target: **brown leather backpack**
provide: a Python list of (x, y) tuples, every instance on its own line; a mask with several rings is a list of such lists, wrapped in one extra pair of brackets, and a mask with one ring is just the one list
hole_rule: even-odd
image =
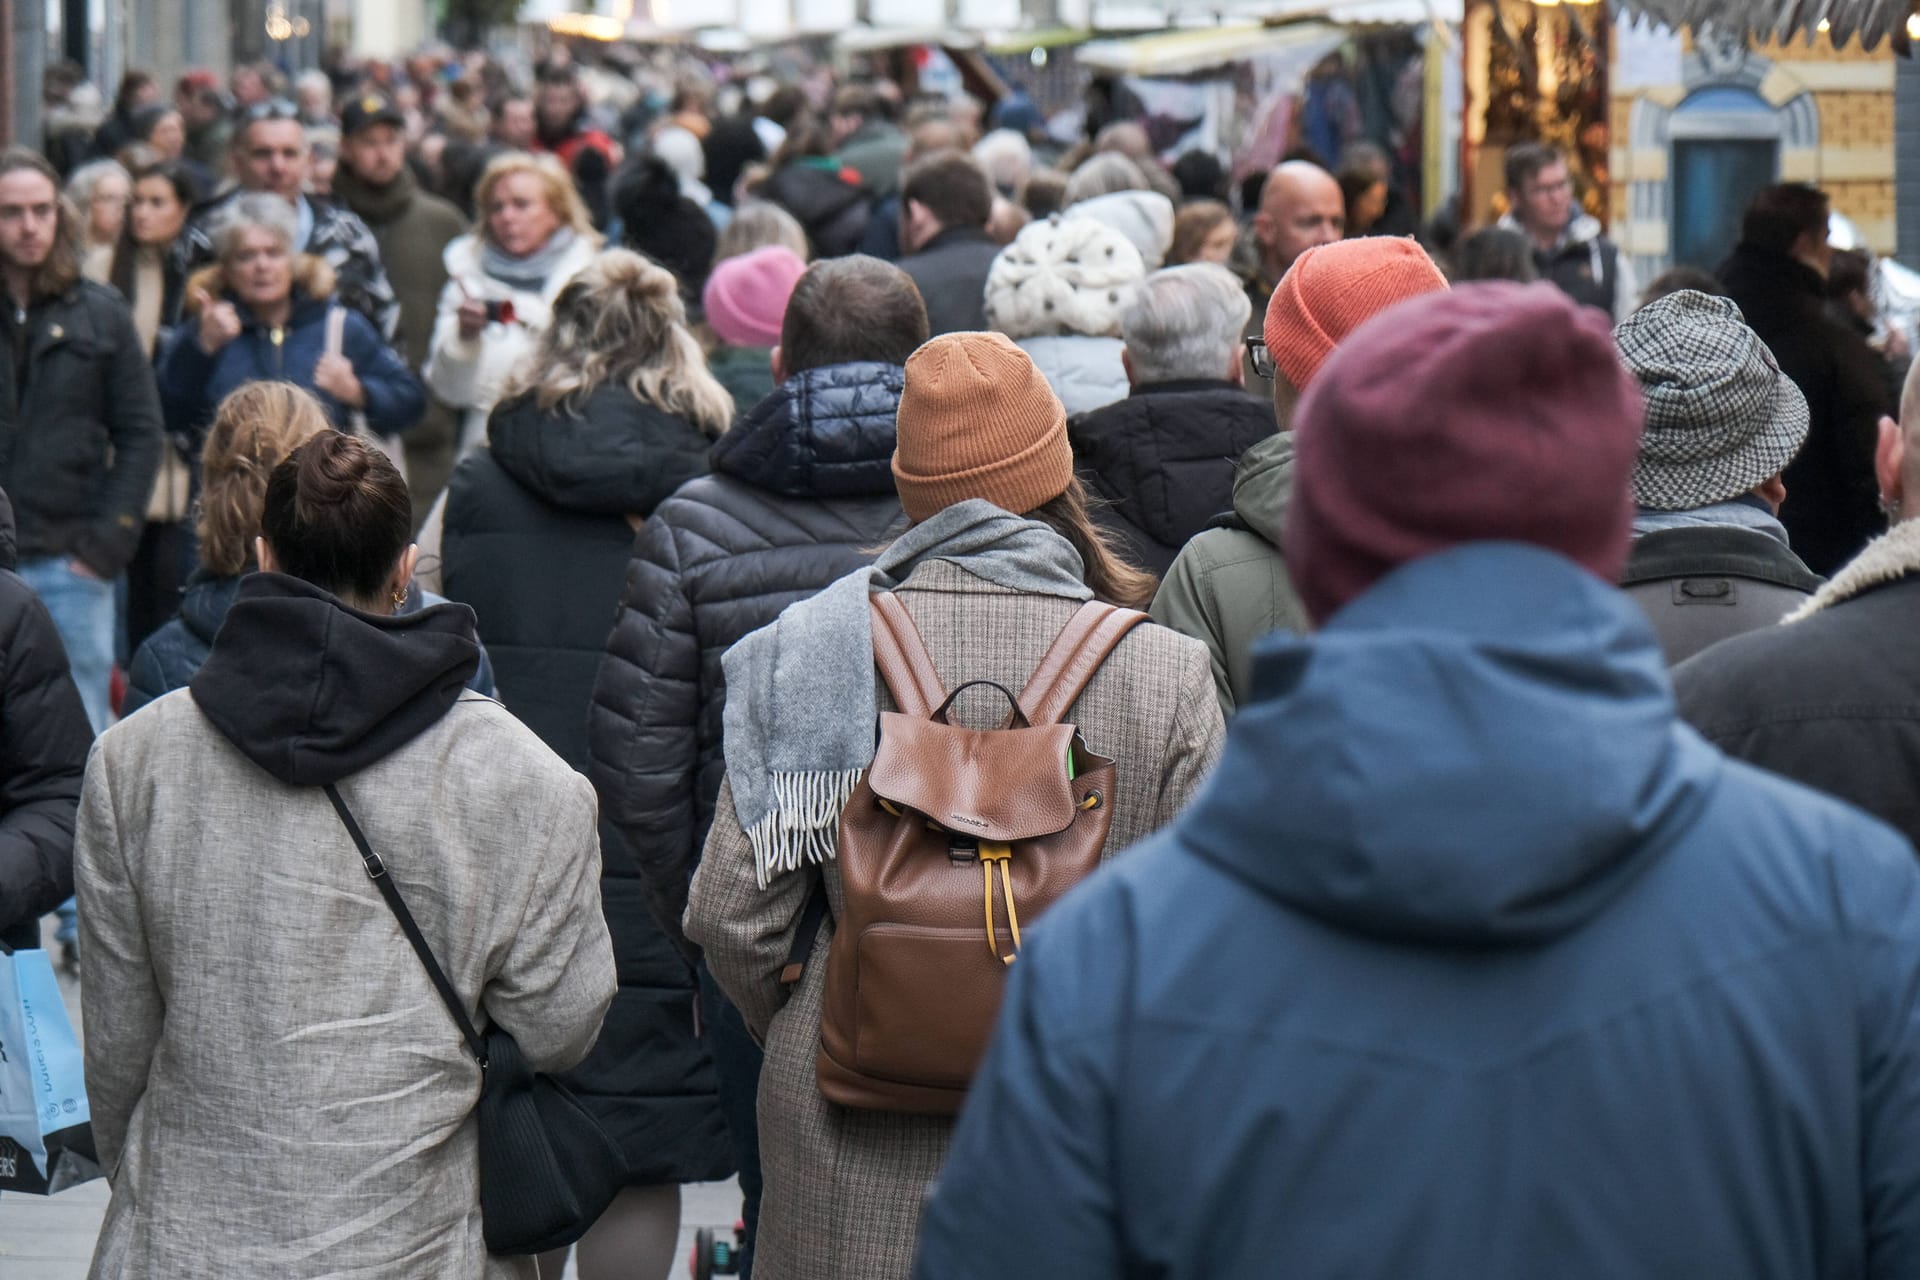
[[(1021, 930), (1096, 868), (1111, 825), (1115, 762), (1090, 752), (1074, 726), (1059, 722), (1107, 656), (1144, 615), (1098, 603), (1085, 604), (1056, 638), (1018, 699), (993, 682), (972, 681), (947, 694), (903, 604), (881, 592), (872, 601), (876, 663), (900, 711), (882, 713), (877, 753), (840, 817), (838, 862), (845, 904), (829, 947), (816, 1075), (823, 1096), (840, 1106), (928, 1114), (956, 1114), (992, 1033), (1008, 967), (1019, 953)], [(978, 686), (998, 688), (1012, 706), (998, 729), (972, 730), (948, 722), (947, 711), (963, 690)]]

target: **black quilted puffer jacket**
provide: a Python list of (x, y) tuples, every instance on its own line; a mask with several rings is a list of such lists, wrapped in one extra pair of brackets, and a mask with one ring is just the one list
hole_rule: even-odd
[(783, 609), (869, 562), (905, 525), (890, 469), (904, 371), (896, 365), (852, 363), (809, 370), (786, 380), (723, 437), (711, 454), (712, 474), (689, 482), (652, 512), (635, 544), (614, 629), (595, 684), (588, 728), (591, 778), (600, 795), (603, 818), (614, 826), (642, 870), (659, 924), (691, 952), (681, 928), (689, 883), (706, 835), (724, 771), (721, 743), (725, 689), (721, 657), (733, 643), (776, 618)]

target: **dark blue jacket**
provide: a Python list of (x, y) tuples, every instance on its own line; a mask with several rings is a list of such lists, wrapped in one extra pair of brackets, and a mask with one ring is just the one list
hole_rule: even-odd
[(1255, 700), (1240, 709), (1217, 775), (1177, 824), (1116, 861), (1034, 926), (925, 1223), (918, 1279), (1275, 1276), (1457, 1280), (1905, 1277), (1920, 1275), (1920, 869), (1904, 839), (1856, 810), (1725, 758), (1676, 720), (1659, 647), (1634, 604), (1561, 558), (1529, 547), (1481, 543), (1403, 567), (1312, 638), (1272, 637), (1257, 652)]
[[(182, 595), (179, 614), (154, 632), (137, 649), (130, 664), (122, 716), (128, 716), (164, 694), (186, 686), (208, 658), (214, 640), (243, 581), (242, 577), (217, 577), (202, 573), (189, 582)], [(486, 696), (496, 696), (494, 674), (485, 648), (480, 645), (478, 670), (466, 687)], [(449, 603), (443, 597), (423, 591), (417, 583), (410, 586), (408, 602), (399, 612), (411, 614), (427, 607)]]
[[(159, 362), (159, 387), (168, 430), (195, 443), (196, 451), (223, 397), (244, 384), (266, 380), (291, 382), (317, 395), (336, 429), (348, 430), (353, 412), (314, 386), (314, 370), (325, 349), (329, 298), (314, 299), (296, 291), (293, 311), (279, 344), (274, 343), (271, 330), (236, 301), (244, 329), (234, 340), (210, 357), (198, 343), (198, 323), (186, 320), (176, 327)], [(364, 416), (368, 427), (389, 435), (411, 428), (423, 415), (426, 401), (420, 383), (362, 315), (344, 307), (341, 353), (348, 359), (365, 392)]]

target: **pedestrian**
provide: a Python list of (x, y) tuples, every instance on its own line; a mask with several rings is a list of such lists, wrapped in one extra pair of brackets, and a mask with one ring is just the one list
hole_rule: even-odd
[(1598, 219), (1580, 210), (1565, 155), (1555, 147), (1540, 143), (1522, 143), (1505, 153), (1505, 181), (1509, 210), (1496, 225), (1526, 235), (1538, 277), (1553, 283), (1576, 301), (1603, 310), (1617, 322), (1625, 319), (1638, 304), (1639, 289), (1630, 260), (1604, 232)]
[(714, 256), (715, 263), (771, 245), (778, 245), (787, 249), (804, 263), (811, 259), (811, 250), (805, 230), (786, 209), (767, 200), (748, 199), (738, 205), (727, 227), (719, 233)]
[[(195, 513), (197, 568), (176, 596), (177, 606), (135, 650), (129, 665), (122, 715), (127, 717), (174, 689), (186, 687), (205, 662), (246, 575), (256, 570), (254, 537), (260, 527), (268, 477), (280, 461), (311, 437), (331, 428), (325, 408), (313, 396), (287, 381), (261, 380), (243, 384), (223, 399), (209, 428), (200, 460), (201, 489)], [(447, 601), (422, 589), (416, 578), (396, 613), (404, 616)], [(480, 647), (477, 671), (467, 687), (489, 697), (497, 691), (485, 646)]]
[(1221, 526), (1200, 531), (1182, 548), (1166, 574), (1151, 609), (1156, 620), (1204, 642), (1210, 653), (1219, 701), (1227, 717), (1251, 694), (1253, 643), (1273, 630), (1305, 631), (1309, 624), (1291, 577), (1282, 534), (1292, 497), (1295, 443), (1291, 428), (1299, 399), (1333, 351), (1370, 318), (1403, 301), (1448, 287), (1437, 267), (1411, 239), (1370, 237), (1314, 247), (1301, 256), (1270, 300), (1253, 367), (1269, 385), (1279, 432), (1252, 445), (1240, 458), (1232, 484), (1230, 515)]
[[(399, 316), (393, 344), (414, 376), (421, 375), (429, 354), (439, 299), (448, 282), (445, 250), (467, 227), (454, 205), (422, 190), (408, 164), (404, 117), (389, 97), (373, 91), (350, 95), (341, 111), (341, 155), (333, 186), (334, 196), (366, 223), (376, 241), (398, 303)], [(452, 469), (459, 430), (457, 414), (436, 398), (430, 396), (423, 417), (405, 439), (406, 471), (418, 523), (439, 496)]]
[(1248, 281), (1249, 296), (1256, 316), (1264, 316), (1269, 299), (1277, 285), (1298, 258), (1310, 248), (1339, 241), (1345, 233), (1345, 206), (1339, 183), (1330, 173), (1311, 162), (1296, 160), (1278, 165), (1265, 179), (1252, 226), (1260, 257)]
[[(686, 918), (688, 934), (767, 1051), (760, 1092), (761, 1150), (766, 1179), (756, 1256), (761, 1273), (802, 1280), (848, 1275), (893, 1280), (910, 1269), (920, 1205), (947, 1149), (951, 1117), (841, 1108), (825, 1101), (816, 1082), (829, 926), (821, 927), (800, 981), (791, 990), (780, 982), (805, 902), (823, 884), (835, 920), (845, 906), (839, 868), (830, 855), (834, 825), (857, 776), (873, 756), (875, 712), (894, 705), (875, 674), (865, 597), (874, 589), (898, 592), (948, 690), (979, 679), (1021, 689), (1051, 642), (1087, 598), (1133, 605), (1150, 593), (1150, 579), (1124, 564), (1089, 521), (1066, 439), (1066, 412), (1026, 355), (1001, 334), (960, 334), (933, 339), (908, 360), (892, 471), (911, 528), (874, 561), (742, 641), (727, 655), (726, 774), (704, 853), (694, 873)], [(1119, 761), (1105, 852), (1116, 853), (1173, 818), (1219, 752), (1221, 728), (1201, 647), (1162, 628), (1139, 627), (1122, 639), (1066, 714), (1092, 750)], [(772, 677), (803, 652), (819, 663), (800, 679)], [(806, 790), (834, 797), (796, 811), (778, 797)]]
[(611, 203), (619, 243), (670, 271), (679, 281), (683, 303), (698, 307), (706, 279), (713, 266), (718, 237), (714, 221), (701, 206), (683, 192), (681, 180), (670, 165), (657, 154), (642, 151), (620, 169), (613, 179)]
[(186, 128), (185, 154), (206, 173), (217, 177), (224, 176), (231, 149), (232, 123), (218, 79), (211, 71), (193, 70), (182, 75), (175, 83), (174, 103), (180, 112)]
[(1825, 279), (1834, 252), (1828, 241), (1829, 199), (1824, 192), (1800, 182), (1769, 187), (1757, 195), (1743, 218), (1740, 242), (1718, 272), (1722, 285), (1809, 403), (1810, 423), (1807, 442), (1783, 478), (1791, 496), (1781, 515), (1800, 557), (1817, 574), (1832, 575), (1886, 527), (1876, 502), (1874, 452), (1877, 421), (1895, 411), (1879, 360), (1862, 337), (1827, 313)]
[(987, 133), (971, 150), (972, 157), (988, 175), (998, 195), (1010, 200), (1016, 199), (1034, 169), (1034, 158), (1031, 146), (1023, 135), (1013, 130), (1000, 128)]
[(871, 198), (862, 185), (862, 175), (836, 154), (833, 131), (823, 122), (803, 114), (794, 123), (772, 161), (772, 172), (749, 194), (785, 208), (805, 230), (812, 256), (829, 257), (851, 254), (860, 246), (871, 215)]
[(93, 734), (68, 668), (67, 658), (50, 614), (31, 588), (18, 576), (11, 503), (0, 491), (0, 763), (0, 948), (40, 948), (40, 918), (70, 898), (73, 890), (73, 835), (82, 777)]
[[(392, 340), (397, 331), (400, 309), (381, 257), (377, 239), (361, 218), (341, 206), (306, 194), (312, 159), (308, 136), (289, 103), (271, 99), (244, 110), (231, 137), (231, 161), (239, 185), (195, 210), (175, 249), (183, 273), (209, 265), (215, 258), (215, 229), (222, 224), (232, 203), (249, 195), (271, 195), (287, 203), (297, 218), (294, 251), (321, 259), (333, 270), (339, 303), (367, 319), (384, 340)], [(258, 73), (242, 67), (255, 82)]]
[(986, 283), (985, 308), (988, 326), (1014, 340), (1040, 370), (1071, 416), (1122, 400), (1130, 390), (1122, 359), (1121, 310), (1146, 273), (1139, 252), (1128, 238), (1093, 218), (1064, 217), (1029, 224), (995, 260)]
[(1453, 252), (1453, 280), (1457, 283), (1491, 280), (1507, 280), (1522, 283), (1530, 283), (1540, 278), (1530, 243), (1523, 232), (1498, 225), (1482, 228), (1464, 237)]
[[(128, 303), (143, 352), (156, 363), (181, 317), (187, 284), (171, 251), (197, 195), (190, 176), (179, 164), (163, 163), (134, 171), (133, 199), (126, 227), (112, 257), (108, 281)], [(191, 500), (191, 463), (174, 436), (162, 438), (159, 464), (137, 550), (127, 569), (126, 642), (130, 653), (178, 608), (186, 561), (191, 557), (187, 524)]]
[[(634, 542), (618, 613), (597, 676), (588, 720), (589, 770), (610, 823), (639, 871), (655, 921), (691, 958), (699, 955), (681, 929), (690, 880), (707, 836), (723, 774), (724, 654), (737, 640), (774, 620), (785, 607), (862, 566), (906, 524), (890, 470), (904, 362), (928, 337), (924, 304), (910, 279), (890, 264), (856, 255), (814, 264), (793, 289), (772, 355), (781, 382), (765, 399), (748, 406), (711, 452), (711, 474), (689, 482), (654, 509)], [(761, 1188), (756, 1116), (760, 1050), (701, 964), (702, 1006), (741, 1183), (750, 1262)]]
[(745, 412), (773, 392), (772, 356), (780, 341), (783, 319), (792, 293), (807, 269), (805, 262), (786, 247), (775, 244), (717, 262), (703, 289), (704, 324), (713, 339), (708, 352), (708, 369), (728, 391), (738, 411)]
[(1154, 191), (1127, 190), (1069, 202), (1066, 211), (1067, 216), (1093, 218), (1124, 234), (1139, 253), (1146, 271), (1156, 270), (1162, 265), (1172, 245), (1176, 215), (1173, 203), (1166, 196)]
[(152, 72), (139, 68), (129, 68), (122, 76), (116, 91), (111, 113), (101, 125), (93, 140), (91, 159), (111, 159), (137, 137), (136, 118), (143, 109), (159, 101), (161, 97), (161, 86)]
[(720, 200), (704, 180), (706, 175), (706, 153), (701, 139), (688, 129), (675, 125), (657, 131), (649, 141), (649, 149), (672, 170), (680, 193), (706, 215), (716, 231), (723, 230), (732, 216), (731, 207)]
[(1148, 276), (1122, 310), (1123, 364), (1132, 387), (1127, 398), (1069, 420), (1069, 437), (1080, 476), (1090, 495), (1093, 520), (1131, 560), (1158, 575), (1165, 573), (1182, 547), (1230, 506), (1236, 464), (1241, 455), (1277, 430), (1271, 402), (1248, 394), (1244, 387), (1242, 335), (1249, 319), (1245, 291), (1226, 268), (1206, 263), (1164, 269)]
[(535, 347), (550, 318), (553, 301), (568, 282), (593, 259), (601, 243), (590, 216), (567, 175), (554, 159), (510, 152), (489, 162), (475, 189), (480, 220), (473, 230), (449, 243), (443, 256), (448, 282), (443, 288), (423, 375), (430, 391), (463, 414), (459, 452), (462, 457), (483, 438), (487, 419), (504, 386)]
[(605, 227), (610, 216), (609, 181), (619, 157), (617, 145), (591, 121), (587, 98), (576, 73), (571, 68), (549, 63), (537, 72), (534, 105), (534, 150), (554, 156), (571, 180), (595, 227)]
[(909, 146), (908, 137), (894, 121), (894, 114), (887, 100), (868, 84), (848, 84), (837, 90), (829, 106), (828, 115), (834, 150), (844, 164), (860, 175), (860, 183), (870, 198), (881, 201), (898, 191)]
[[(673, 275), (630, 252), (609, 249), (563, 288), (534, 356), (491, 414), (487, 446), (462, 461), (449, 484), (441, 549), (446, 594), (474, 609), (480, 637), (494, 650), (501, 698), (569, 767), (585, 770), (587, 713), (611, 607), (618, 600), (634, 532), (681, 483), (706, 472), (708, 447), (732, 419), (732, 401), (710, 376), (685, 320)], [(621, 1275), (665, 1279), (673, 1260), (679, 1225), (679, 1183), (724, 1179), (733, 1169), (707, 1052), (699, 1042), (692, 968), (653, 922), (627, 862), (613, 850), (603, 860), (602, 896), (618, 958), (619, 993), (595, 1051), (567, 1078), (576, 1095), (623, 1148), (630, 1182), (576, 1248), (582, 1280)], [(542, 1274), (558, 1278), (567, 1262), (565, 1249), (542, 1257)]]
[(1167, 260), (1169, 266), (1208, 262), (1224, 266), (1230, 262), (1239, 234), (1239, 228), (1228, 206), (1218, 200), (1200, 199), (1186, 204), (1177, 213)]
[(993, 208), (993, 189), (985, 171), (963, 152), (946, 151), (917, 160), (907, 168), (901, 188), (901, 246), (907, 253), (896, 262), (913, 280), (927, 304), (931, 335), (985, 329), (984, 299), (986, 281), (1000, 249), (986, 231)]
[(1920, 604), (1920, 366), (1905, 383), (1900, 420), (1882, 422), (1876, 460), (1879, 487), (1895, 524), (1785, 619), (1787, 625), (1758, 629), (1717, 645), (1678, 667), (1673, 676), (1680, 713), (1715, 745), (1738, 758), (1858, 805), (1920, 842), (1920, 792), (1911, 763), (1920, 740), (1920, 714), (1910, 693), (1920, 660), (1911, 639)]
[(90, 161), (77, 168), (69, 179), (65, 193), (81, 213), (84, 223), (82, 275), (97, 283), (108, 283), (113, 252), (123, 232), (131, 199), (131, 179), (127, 169), (116, 160), (108, 158)]
[(215, 262), (187, 280), (186, 322), (177, 327), (159, 365), (160, 386), (170, 431), (199, 447), (218, 404), (235, 388), (258, 379), (289, 381), (319, 396), (334, 426), (351, 431), (358, 420), (369, 430), (389, 436), (410, 429), (424, 411), (424, 395), (419, 382), (366, 319), (337, 300), (333, 273), (322, 258), (297, 251), (296, 215), (284, 202), (269, 196), (250, 196), (228, 203), (214, 232)]
[(1641, 383), (1648, 414), (1632, 482), (1637, 511), (1622, 587), (1649, 617), (1669, 665), (1675, 665), (1722, 639), (1773, 625), (1805, 603), (1822, 582), (1793, 553), (1778, 513), (1789, 496), (1780, 476), (1807, 437), (1808, 413), (1805, 399), (1728, 300), (1685, 290), (1638, 309), (1615, 333), (1622, 360)]
[(1290, 563), (1318, 633), (1268, 641), (1215, 778), (1176, 823), (1067, 900), (1033, 931), (923, 1224), (919, 1280), (1011, 1275), (1509, 1277), (1905, 1275), (1920, 1265), (1908, 1099), (1920, 1068), (1910, 993), (1920, 981), (1920, 867), (1905, 839), (1854, 809), (1723, 758), (1677, 721), (1660, 651), (1642, 613), (1611, 585), (1625, 560), (1642, 401), (1600, 313), (1543, 287), (1492, 284), (1416, 298), (1373, 318), (1334, 352), (1299, 408), (1297, 497), (1286, 520)]
[(97, 745), (82, 798), (75, 866), (82, 907), (87, 1082), (94, 1138), (112, 1190), (90, 1274), (97, 1280), (158, 1274), (391, 1275), (534, 1277), (533, 1259), (488, 1255), (483, 1244), (474, 1110), (482, 1074), (321, 787), (337, 787), (472, 1020), (510, 1033), (533, 1070), (561, 1070), (587, 1053), (615, 991), (613, 958), (599, 904), (595, 807), (589, 787), (496, 702), (463, 689), (479, 663), (470, 610), (448, 605), (392, 617), (413, 573), (409, 494), (395, 466), (367, 441), (323, 430), (269, 474), (256, 550), (261, 570), (244, 580), (206, 661), (189, 685), (118, 724)]

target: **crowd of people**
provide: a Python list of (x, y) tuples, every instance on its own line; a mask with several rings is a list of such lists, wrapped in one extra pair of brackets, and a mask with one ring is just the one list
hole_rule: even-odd
[[(1874, 313), (1862, 266), (1829, 246), (1827, 196), (1792, 182), (1760, 193), (1716, 274), (1680, 267), (1641, 287), (1551, 146), (1511, 148), (1498, 220), (1417, 224), (1385, 150), (1291, 156), (1242, 192), (1210, 155), (1164, 156), (1128, 121), (1061, 148), (1027, 102), (904, 101), (892, 84), (722, 86), (690, 75), (614, 109), (565, 58), (517, 81), (477, 56), (276, 77), (129, 74), (97, 121), (72, 75), (52, 74), (47, 143), (0, 159), (0, 823), (0, 943), (35, 947), (43, 914), (82, 981), (92, 1133), (113, 1191), (92, 1274), (561, 1276), (570, 1253), (490, 1254), (480, 1214), (476, 1063), (373, 878), (392, 878), (458, 1003), (570, 1089), (620, 1154), (622, 1183), (570, 1250), (581, 1280), (669, 1274), (684, 1183), (739, 1176), (745, 1217), (727, 1265), (768, 1279), (1130, 1275), (1895, 1276), (1920, 1271), (1920, 647), (1920, 372)], [(946, 919), (869, 858), (930, 837), (968, 915)], [(1078, 841), (1085, 883), (1046, 863)]]

